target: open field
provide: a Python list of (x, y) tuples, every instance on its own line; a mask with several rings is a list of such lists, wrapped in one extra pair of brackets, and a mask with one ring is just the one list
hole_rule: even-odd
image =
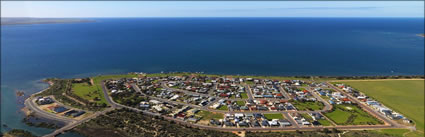
[(158, 77), (173, 76), (180, 76), (187, 75), (191, 75), (191, 73), (153, 73), (151, 74), (146, 74), (147, 77)]
[(321, 125), (326, 126), (331, 126), (332, 125), (331, 122), (327, 121), (329, 120), (323, 119), (319, 119), (318, 121)]
[(326, 96), (320, 96), (321, 98), (327, 101), (330, 100), (330, 97)]
[(383, 104), (415, 121), (417, 129), (421, 132), (423, 137), (424, 127), (424, 80), (392, 80), (370, 81), (365, 81), (346, 81), (342, 82), (356, 89), (377, 100)]
[(284, 119), (283, 115), (280, 113), (272, 113), (268, 114), (264, 114), (265, 118), (269, 120), (276, 119)]
[(246, 84), (250, 85), (254, 85), (254, 82), (252, 81), (245, 81)]
[(376, 131), (374, 132), (387, 134), (399, 137), (403, 137), (405, 133), (410, 132), (408, 129), (381, 129), (379, 130), (374, 130)]
[(200, 111), (195, 115), (198, 115), (202, 117), (202, 120), (208, 120), (213, 119), (217, 120), (225, 118), (223, 117), (225, 116), (221, 113), (216, 113), (208, 111), (200, 110), (202, 111)]
[(248, 99), (248, 97), (247, 93), (241, 93), (242, 100), (243, 99)]
[(102, 90), (97, 88), (96, 86), (92, 86), (87, 83), (74, 83), (72, 84), (72, 88), (73, 94), (74, 94), (86, 100), (99, 103), (105, 103), (106, 105), (106, 101), (103, 97), (103, 94), (99, 94), (99, 90)]
[(240, 106), (245, 106), (245, 101), (236, 101), (236, 105), (237, 104)]
[(334, 111), (325, 114), (329, 119), (333, 120), (336, 124), (341, 125), (375, 125), (384, 123), (382, 122), (370, 115), (359, 107), (355, 105), (345, 104), (341, 105), (334, 105)]
[(319, 101), (313, 102), (307, 101), (303, 102), (299, 101), (293, 101), (295, 102), (291, 102), (297, 109), (298, 110), (304, 111), (305, 110), (319, 110), (323, 109), (324, 106), (322, 102), (317, 102)]

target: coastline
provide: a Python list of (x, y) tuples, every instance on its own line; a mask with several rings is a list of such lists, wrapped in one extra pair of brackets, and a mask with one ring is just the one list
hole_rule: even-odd
[[(279, 76), (266, 76), (234, 75), (216, 75), (212, 74), (190, 73), (152, 73), (154, 74), (137, 73), (133, 72), (133, 73), (122, 74), (118, 75), (101, 75), (90, 77), (92, 78), (97, 77), (97, 81), (90, 79), (90, 83), (96, 85), (99, 80), (106, 79), (122, 78), (125, 77), (127, 78), (145, 76), (143, 77), (170, 76), (194, 75), (205, 76), (211, 76), (226, 77), (230, 78), (235, 77), (242, 77), (246, 78), (250, 77), (263, 78), (267, 79), (268, 78), (279, 78), (283, 79), (288, 78), (302, 79), (304, 77), (295, 76), (291, 77)], [(115, 109), (114, 107), (102, 111), (96, 112), (94, 116), (87, 117), (81, 120), (72, 121), (68, 123), (69, 125), (57, 130), (51, 134), (56, 134), (63, 131), (68, 131), (76, 126), (81, 123), (85, 123), (85, 121), (96, 117), (104, 113), (111, 111)], [(165, 117), (165, 119), (179, 123), (183, 125), (188, 125), (200, 128), (201, 129), (215, 129), (218, 131), (238, 131), (243, 129), (235, 128), (212, 128), (208, 126), (204, 126), (195, 124), (188, 124), (183, 121), (172, 119)], [(417, 77), (415, 77), (408, 79), (404, 77), (412, 77), (410, 76), (400, 76), (405, 78), (396, 79), (398, 78), (391, 78), (391, 76), (387, 76), (383, 79), (375, 79), (383, 76), (377, 76), (375, 77), (366, 77), (370, 79), (369, 80), (374, 81), (400, 80), (423, 80), (425, 79), (420, 79)], [(30, 97), (25, 100), (26, 108), (21, 110), (25, 112), (25, 110), (34, 97), (43, 92), (51, 88), (54, 83), (47, 81), (44, 81), (49, 83), (49, 87), (31, 95)], [(293, 131), (298, 128), (272, 128), (270, 129), (251, 129), (254, 131), (270, 130), (283, 131)], [(358, 126), (336, 126), (334, 127), (343, 130), (356, 130), (357, 128), (362, 129), (366, 127)], [(386, 125), (376, 125), (366, 128), (371, 129), (375, 129), (395, 128), (390, 126)], [(303, 130), (311, 130), (316, 129), (312, 127), (308, 128), (299, 128)], [(333, 80), (337, 81), (337, 79), (333, 79), (325, 78), (324, 81), (333, 81)], [(369, 81), (361, 78), (360, 80), (345, 80), (348, 81)], [(52, 118), (49, 114), (45, 117), (37, 115), (47, 119)], [(312, 79), (304, 78), (305, 80), (310, 81), (316, 81)], [(351, 76), (346, 78), (352, 78)], [(359, 76), (354, 78), (360, 78)], [(135, 111), (141, 111), (136, 109)], [(31, 111), (31, 108), (28, 109)], [(104, 87), (102, 83), (102, 87)], [(122, 106), (118, 107), (121, 108)], [(245, 131), (245, 129), (242, 130)]]

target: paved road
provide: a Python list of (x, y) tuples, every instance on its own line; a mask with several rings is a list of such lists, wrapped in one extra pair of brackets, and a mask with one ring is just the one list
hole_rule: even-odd
[(24, 104), (26, 107), (34, 112), (36, 112), (36, 115), (46, 118), (54, 120), (61, 121), (68, 123), (70, 123), (75, 121), (77, 120), (72, 119), (67, 117), (59, 116), (55, 114), (41, 110), (35, 102), (35, 98), (31, 97), (29, 97), (29, 98), (25, 100)]
[(283, 95), (286, 99), (291, 100), (291, 98), (286, 91), (286, 89), (285, 91), (281, 85), (279, 85), (280, 90)]
[(254, 99), (252, 93), (252, 91), (249, 85), (245, 83), (244, 85), (245, 89), (245, 92), (247, 92), (248, 99), (253, 100)]
[(108, 91), (108, 90), (105, 85), (105, 81), (101, 81), (101, 86), (103, 91), (104, 97), (107, 102), (112, 108), (116, 108), (117, 107), (116, 103), (114, 103), (113, 99), (109, 96)]
[(309, 89), (308, 87), (308, 92), (321, 102), (326, 106), (322, 109), (322, 112), (324, 112), (332, 110), (332, 108), (333, 106), (326, 101), (314, 92), (314, 89), (310, 87)]
[(295, 128), (299, 128), (300, 127), (296, 121), (294, 120), (292, 116), (291, 117), (289, 113), (283, 113), (284, 116), (290, 121), (291, 125), (297, 127)]

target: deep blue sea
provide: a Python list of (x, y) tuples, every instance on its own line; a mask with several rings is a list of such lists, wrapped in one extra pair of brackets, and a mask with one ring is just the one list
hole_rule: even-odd
[(15, 90), (24, 90), (28, 95), (47, 87), (39, 81), (44, 78), (55, 77), (63, 78), (93, 76), (93, 75), (134, 72), (171, 72), (175, 71), (200, 72), (219, 74), (274, 75), (333, 75), (424, 75), (424, 38), (416, 35), (424, 32), (424, 18), (113, 18), (96, 18), (95, 22), (83, 23), (49, 24), (17, 25), (1, 26), (1, 123), (11, 128), (27, 129), (40, 136), (53, 130), (26, 126), (21, 121), (23, 117), (19, 110), (21, 106), (15, 95)]

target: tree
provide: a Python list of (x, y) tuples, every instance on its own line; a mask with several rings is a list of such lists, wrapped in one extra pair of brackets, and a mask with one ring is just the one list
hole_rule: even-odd
[(324, 128), (323, 131), (323, 132), (327, 134), (330, 133), (329, 129), (328, 128)]
[(332, 133), (338, 133), (338, 130), (336, 128), (332, 128)]

